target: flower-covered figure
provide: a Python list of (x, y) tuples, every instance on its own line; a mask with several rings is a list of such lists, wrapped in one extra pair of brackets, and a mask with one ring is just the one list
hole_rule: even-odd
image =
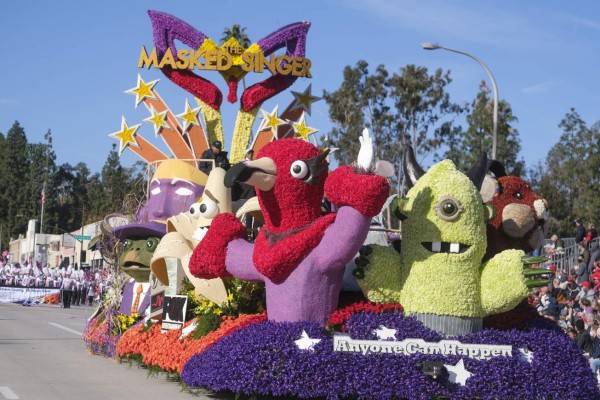
[[(237, 164), (227, 172), (225, 183), (230, 186), (237, 182), (244, 182), (255, 186), (265, 223), (254, 243), (247, 243), (245, 227), (231, 214), (221, 214), (215, 218), (204, 238), (195, 249), (190, 262), (190, 271), (197, 277), (208, 278), (232, 275), (245, 280), (265, 282), (267, 310), (270, 321), (316, 321), (323, 326), (337, 306), (345, 265), (356, 253), (361, 246), (368, 232), (371, 218), (378, 214), (389, 193), (389, 187), (385, 179), (371, 173), (373, 164), (373, 140), (365, 129), (361, 138), (361, 147), (356, 167), (341, 166), (328, 176), (327, 152), (323, 152), (310, 143), (297, 139), (284, 139), (269, 143), (260, 151), (256, 160)], [(338, 212), (322, 215), (321, 202), (324, 196), (338, 207)]]
[(359, 260), (359, 266), (355, 273), (360, 287), (371, 301), (384, 303), (395, 302), (401, 303), (406, 313), (412, 315), (431, 328), (448, 335), (460, 335), (482, 330), (482, 317), (513, 309), (527, 294), (527, 286), (523, 270), (523, 252), (519, 250), (508, 250), (496, 255), (486, 263), (481, 263), (487, 247), (486, 220), (493, 218), (493, 209), (483, 203), (479, 190), (487, 168), (487, 158), (485, 153), (467, 174), (458, 171), (452, 161), (445, 160), (435, 165), (426, 173), (415, 163), (413, 150), (409, 147), (406, 170), (409, 179), (414, 185), (406, 196), (397, 201), (395, 212), (403, 220), (401, 252), (399, 256), (393, 249), (373, 246), (373, 252), (365, 259)]

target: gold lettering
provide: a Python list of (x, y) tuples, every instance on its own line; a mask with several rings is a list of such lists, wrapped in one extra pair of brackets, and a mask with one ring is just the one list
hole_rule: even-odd
[(255, 55), (254, 53), (246, 53), (242, 54), (242, 59), (243, 63), (241, 66), (242, 70), (246, 72), (250, 72), (253, 68), (253, 66)]
[(300, 57), (295, 57), (292, 61), (292, 75), (295, 76), (303, 76), (303, 67), (302, 58)]
[(285, 75), (289, 75), (292, 69), (292, 66), (290, 57), (286, 55), (282, 55), (278, 57), (277, 64), (277, 70), (280, 74)]
[(156, 48), (153, 48), (152, 52), (151, 53), (149, 57), (144, 46), (142, 46), (142, 47), (138, 63), (138, 68), (143, 68), (145, 65), (148, 69), (153, 66), (155, 67), (158, 65), (158, 61), (157, 57)]
[(198, 59), (202, 57), (203, 52), (190, 50), (190, 54), (189, 67), (193, 69), (195, 67), (196, 67), (201, 70), (204, 70), (205, 68), (204, 66)]
[(217, 55), (217, 60), (216, 69), (219, 71), (225, 71), (230, 69), (233, 63), (233, 59), (231, 55), (227, 52), (222, 50), (218, 50)]
[(267, 58), (264, 58), (264, 64), (269, 70), (272, 74), (275, 74), (277, 70), (276, 67), (277, 61), (274, 55), (272, 53), (270, 57), (270, 63)]
[(254, 65), (254, 72), (263, 72), (264, 68), (263, 67), (264, 60), (265, 58), (263, 54), (262, 53), (258, 53), (255, 58)]
[(217, 50), (212, 49), (205, 52), (205, 68), (208, 70), (216, 70), (217, 62)]
[(176, 69), (177, 67), (175, 60), (170, 48), (168, 48), (165, 53), (158, 67), (162, 69), (165, 65), (166, 64), (168, 64), (171, 68)]
[(310, 72), (311, 65), (311, 61), (309, 59), (305, 58), (303, 58), (303, 66), (304, 76), (308, 78), (312, 78), (312, 76)]
[(189, 50), (185, 49), (182, 49), (177, 52), (178, 61), (176, 62), (177, 68), (182, 69), (186, 69), (189, 65), (189, 60), (187, 56), (189, 54)]

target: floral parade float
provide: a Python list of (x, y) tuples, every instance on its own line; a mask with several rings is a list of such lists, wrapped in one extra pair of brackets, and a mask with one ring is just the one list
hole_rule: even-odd
[[(549, 320), (528, 314), (515, 325), (508, 319), (500, 328), (487, 325), (489, 318), (511, 311), (526, 297), (529, 288), (546, 282), (532, 279), (541, 272), (527, 267), (540, 259), (525, 257), (523, 241), (532, 244), (540, 234), (525, 218), (518, 237), (510, 229), (511, 212), (530, 202), (536, 219), (546, 218), (537, 197), (524, 186), (514, 186), (497, 169), (489, 198), (481, 188), (488, 166), (485, 156), (465, 175), (446, 159), (423, 172), (408, 147), (405, 170), (413, 188), (391, 204), (395, 214), (402, 222), (402, 244), (395, 249), (373, 245), (361, 248), (372, 218), (379, 213), (390, 191), (386, 180), (376, 174), (372, 135), (363, 131), (357, 162), (329, 171), (327, 154), (307, 140), (314, 130), (306, 125), (305, 116), (315, 98), (309, 91), (294, 93), (295, 100), (282, 113), (262, 111), (264, 118), (253, 141), (250, 137), (253, 123), (263, 101), (290, 87), (298, 76), (310, 77), (310, 61), (304, 57), (308, 23), (290, 24), (243, 50), (233, 39), (220, 46), (188, 24), (165, 13), (150, 11), (155, 47), (150, 53), (143, 48), (139, 66), (157, 66), (171, 81), (194, 95), (199, 107), (193, 110), (187, 102), (181, 126), (150, 84), (138, 78), (138, 87), (129, 91), (151, 111), (150, 119), (177, 159), (194, 160), (214, 140), (224, 141), (220, 109), (223, 96), (216, 85), (193, 72), (193, 68), (219, 70), (229, 89), (228, 101), (237, 102), (237, 84), (247, 73), (265, 68), (273, 75), (242, 92), (231, 148), (232, 164), (241, 160), (249, 142), (257, 154), (256, 160), (237, 163), (227, 171), (213, 170), (189, 204), (158, 219), (130, 224), (156, 222), (163, 224), (158, 244), (147, 266), (159, 283), (188, 298), (187, 316), (181, 328), (166, 330), (164, 321), (119, 313), (120, 287), (108, 295), (104, 321), (115, 321), (108, 336), (118, 356), (180, 379), (187, 387), (256, 397), (354, 399), (486, 398), (600, 399), (589, 365), (571, 339)], [(239, 214), (233, 215), (229, 189), (240, 182), (255, 186), (264, 225), (254, 242), (249, 242)], [(123, 129), (114, 136), (150, 164), (169, 158), (127, 126), (123, 117)], [(360, 251), (354, 274), (366, 300), (338, 304), (345, 265)], [(500, 208), (503, 231), (511, 238), (496, 246), (489, 226), (495, 222)], [(217, 297), (205, 290), (213, 278), (224, 288)], [(320, 204), (324, 196), (336, 207), (337, 212), (324, 212)], [(174, 39), (192, 48), (176, 49)], [(286, 59), (273, 54), (284, 47)], [(203, 115), (206, 133), (196, 116)], [(202, 68), (190, 62), (202, 58)]]

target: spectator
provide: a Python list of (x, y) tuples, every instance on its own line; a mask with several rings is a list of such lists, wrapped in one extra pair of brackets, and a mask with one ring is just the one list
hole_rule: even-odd
[(583, 256), (586, 266), (586, 268), (588, 264), (590, 259), (590, 253), (588, 249), (587, 244), (583, 242), (579, 243), (578, 244), (579, 254)]
[(596, 292), (590, 288), (590, 284), (588, 281), (584, 281), (581, 285), (581, 289), (576, 298), (575, 299), (576, 301), (580, 301), (583, 299), (587, 299), (591, 302), (594, 298), (594, 293)]
[(594, 270), (596, 261), (600, 259), (600, 246), (598, 242), (592, 242), (590, 246), (589, 254), (590, 252), (590, 258), (588, 264), (588, 268), (591, 272), (592, 271)]
[(589, 273), (587, 268), (587, 264), (584, 259), (584, 255), (579, 255), (577, 258), (578, 263), (575, 271), (577, 276), (576, 280), (577, 284), (582, 285), (583, 283), (584, 282), (589, 280)]
[(254, 150), (250, 148), (246, 150), (245, 157), (245, 161), (252, 161), (253, 159), (254, 154)]
[(582, 220), (578, 217), (575, 221), (576, 228), (575, 241), (578, 244), (582, 242), (585, 238), (587, 233), (585, 228), (582, 223)]
[(590, 242), (595, 239), (598, 235), (597, 231), (593, 223), (589, 223), (588, 225), (588, 229), (585, 240), (586, 242)]
[(575, 338), (577, 346), (580, 349), (585, 353), (590, 353), (593, 348), (593, 342), (591, 337), (589, 333), (585, 328), (585, 324), (583, 320), (579, 319), (575, 321), (575, 328), (577, 332), (576, 338)]
[[(227, 152), (221, 151), (222, 147), (222, 143), (219, 141), (214, 141), (211, 145), (210, 149), (206, 149), (201, 156), (201, 159), (208, 160), (214, 160), (214, 165), (218, 167), (222, 168), (227, 171), (230, 167), (229, 161), (227, 157)], [(212, 169), (213, 163), (207, 161), (199, 162), (199, 169), (208, 175)]]
[(539, 303), (537, 308), (539, 313), (543, 316), (552, 318), (556, 318), (559, 312), (558, 308), (558, 304), (556, 299), (549, 291), (547, 286), (545, 286), (540, 289)]

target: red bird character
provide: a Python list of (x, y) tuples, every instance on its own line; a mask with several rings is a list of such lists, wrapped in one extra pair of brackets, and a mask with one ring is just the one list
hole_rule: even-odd
[[(238, 164), (230, 169), (225, 177), (225, 186), (231, 186), (237, 181), (255, 186), (265, 222), (254, 243), (246, 242), (246, 229), (231, 213), (217, 216), (203, 239), (195, 249), (190, 262), (190, 269), (193, 275), (204, 278), (222, 277), (232, 275), (244, 280), (265, 282), (267, 309), (270, 321), (315, 321), (324, 325), (337, 304), (345, 266), (357, 252), (366, 238), (372, 217), (379, 213), (389, 193), (389, 186), (385, 179), (372, 173), (373, 141), (366, 128), (361, 138), (361, 147), (356, 165), (339, 167), (328, 176), (327, 152), (322, 152), (312, 144), (298, 139), (284, 139), (271, 142), (260, 151), (256, 160)], [(324, 196), (338, 208), (338, 212), (323, 215), (320, 206)]]

